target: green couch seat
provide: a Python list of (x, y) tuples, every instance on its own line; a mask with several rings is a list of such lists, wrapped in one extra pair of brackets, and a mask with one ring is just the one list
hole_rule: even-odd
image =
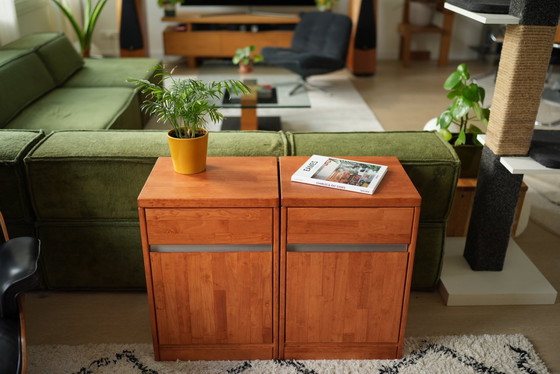
[(34, 214), (31, 207), (27, 183), (23, 166), (23, 159), (35, 144), (44, 137), (43, 131), (15, 130), (8, 130), (0, 129), (0, 143), (3, 145), (0, 148), (0, 209), (9, 227), (13, 223), (28, 224), (33, 227)]
[(138, 101), (133, 89), (114, 87), (116, 88), (58, 88), (25, 109), (5, 127), (15, 129), (42, 129), (48, 132), (63, 129), (88, 129), (92, 130), (107, 129), (118, 129), (139, 128), (141, 121)]
[(153, 76), (153, 69), (159, 62), (159, 60), (150, 58), (105, 58), (101, 59), (87, 58), (84, 61), (84, 66), (65, 83), (65, 87), (124, 87), (133, 88), (134, 84), (128, 82), (122, 77), (133, 77), (137, 79), (143, 79), (150, 80)]
[[(138, 219), (136, 199), (158, 156), (169, 156), (166, 131), (58, 131), (52, 133), (26, 157), (25, 161), (37, 216), (39, 220), (80, 219)], [(241, 132), (212, 132), (209, 137), (209, 156), (285, 156), (287, 151), (287, 142), (283, 133), (259, 131), (242, 133)]]

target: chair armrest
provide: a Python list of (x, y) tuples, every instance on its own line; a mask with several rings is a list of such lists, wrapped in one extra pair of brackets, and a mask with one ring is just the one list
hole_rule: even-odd
[(5, 318), (17, 318), (19, 310), (17, 300), (17, 296), (32, 289), (38, 285), (40, 280), (38, 272), (38, 267), (40, 252), (40, 240), (29, 237), (19, 237), (10, 240), (0, 245), (0, 317)]

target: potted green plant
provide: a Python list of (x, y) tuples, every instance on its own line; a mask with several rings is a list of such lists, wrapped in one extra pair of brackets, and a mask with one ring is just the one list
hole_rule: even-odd
[(237, 49), (235, 54), (232, 59), (232, 62), (239, 65), (239, 73), (250, 73), (253, 69), (253, 63), (255, 63), (263, 61), (263, 56), (257, 53), (255, 53), (256, 49), (255, 45), (250, 45), (243, 48)]
[(98, 0), (93, 8), (91, 0), (86, 0), (83, 17), (83, 28), (82, 28), (73, 14), (70, 8), (59, 0), (52, 0), (61, 10), (65, 16), (66, 16), (75, 32), (79, 42), (82, 57), (90, 57), (90, 53), (92, 38), (95, 26), (102, 10), (108, 0)]
[(176, 13), (176, 4), (180, 4), (182, 0), (157, 0), (158, 2), (158, 6), (164, 9), (164, 16), (167, 17), (175, 17)]
[(158, 72), (155, 76), (161, 78), (160, 85), (146, 80), (128, 79), (128, 81), (136, 84), (136, 89), (143, 93), (146, 97), (141, 105), (141, 109), (150, 115), (156, 116), (158, 122), (164, 122), (172, 128), (168, 133), (168, 139), (175, 172), (183, 174), (192, 174), (204, 171), (206, 167), (208, 136), (206, 125), (210, 122), (219, 122), (223, 117), (215, 103), (222, 98), (224, 90), (236, 94), (243, 94), (251, 91), (243, 82), (231, 80), (204, 82), (194, 79), (185, 79), (173, 77), (173, 71), (167, 71), (161, 65), (156, 67)]
[(316, 6), (319, 11), (331, 11), (334, 5), (334, 0), (315, 0), (315, 2)]
[[(485, 96), (485, 90), (472, 80), (467, 65), (463, 63), (445, 80), (443, 87), (450, 92), (446, 95), (452, 102), (448, 108), (437, 118), (437, 125), (440, 133), (444, 138), (453, 144), (462, 164), (462, 168), (461, 177), (476, 177), (482, 149), (481, 145), (476, 138), (477, 134), (482, 134), (483, 130), (479, 126), (481, 125), (486, 126), (489, 120), (490, 110), (487, 108), (483, 108), (483, 104)], [(449, 128), (454, 124), (458, 130), (456, 133), (452, 133)]]

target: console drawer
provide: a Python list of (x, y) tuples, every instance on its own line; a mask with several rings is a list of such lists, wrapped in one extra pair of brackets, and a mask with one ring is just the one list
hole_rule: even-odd
[(205, 209), (146, 209), (147, 231), (148, 243), (152, 245), (189, 244), (271, 244), (273, 240), (273, 210), (269, 208), (222, 208), (216, 209), (209, 208)]
[(413, 208), (357, 208), (353, 207), (343, 208), (287, 208), (287, 243), (348, 243), (381, 244), (410, 243), (414, 212)]

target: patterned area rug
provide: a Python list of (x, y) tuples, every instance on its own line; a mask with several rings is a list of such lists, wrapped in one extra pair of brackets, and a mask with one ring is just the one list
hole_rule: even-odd
[(518, 335), (449, 336), (421, 338), (408, 338), (405, 343), (405, 354), (402, 360), (274, 360), (237, 361), (157, 362), (153, 360), (152, 346), (147, 344), (129, 345), (41, 346), (28, 346), (29, 363), (28, 374), (169, 374), (188, 373), (261, 374), (265, 373), (290, 374), (338, 374), (343, 373), (370, 374), (455, 373), (453, 374), (472, 373), (507, 374), (519, 373), (526, 374), (544, 374), (549, 372), (532, 345), (526, 337)]

